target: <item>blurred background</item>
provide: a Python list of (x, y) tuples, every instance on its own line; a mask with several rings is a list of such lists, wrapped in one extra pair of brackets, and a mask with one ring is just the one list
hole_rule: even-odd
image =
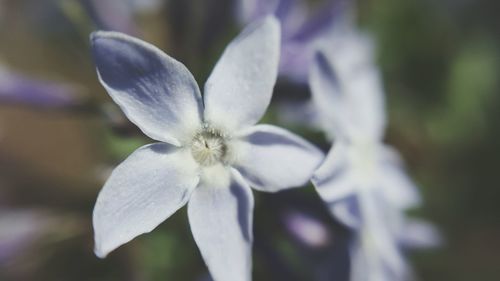
[[(190, 233), (185, 208), (178, 212), (150, 234), (143, 235), (117, 250), (104, 260), (94, 257), (91, 215), (97, 194), (113, 167), (139, 146), (149, 142), (122, 114), (98, 83), (89, 49), (89, 33), (96, 29), (117, 30), (142, 38), (154, 44), (186, 65), (202, 86), (226, 44), (259, 12), (239, 0), (0, 0), (0, 280), (208, 280), (208, 273)], [(386, 141), (401, 151), (411, 175), (421, 188), (425, 202), (420, 209), (412, 210), (410, 215), (428, 220), (440, 229), (445, 242), (438, 248), (407, 252), (420, 280), (488, 281), (500, 280), (500, 187), (498, 182), (500, 163), (500, 2), (496, 0), (374, 0), (357, 2), (356, 20), (362, 30), (371, 32), (378, 43), (378, 62), (383, 74), (388, 103), (389, 125)], [(345, 247), (348, 231), (331, 218), (312, 187), (308, 187), (274, 194), (256, 193), (254, 261), (254, 280), (346, 280), (347, 265)], [(297, 0), (294, 4), (300, 8), (285, 31), (283, 53), (293, 55), (307, 47), (304, 42), (314, 39), (325, 25), (332, 24), (342, 15), (341, 0)], [(287, 121), (281, 105), (290, 101), (305, 101), (310, 97), (308, 88), (293, 62), (282, 58), (282, 69), (271, 107), (263, 122), (278, 124), (304, 136), (326, 151), (330, 145), (321, 133)]]

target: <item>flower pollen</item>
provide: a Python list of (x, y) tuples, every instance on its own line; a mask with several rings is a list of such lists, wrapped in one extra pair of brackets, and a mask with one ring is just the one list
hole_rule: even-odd
[(201, 132), (197, 133), (194, 137), (191, 144), (191, 152), (194, 158), (200, 165), (205, 166), (211, 166), (223, 162), (227, 153), (227, 148), (225, 138), (223, 134), (218, 131), (207, 126), (204, 126)]

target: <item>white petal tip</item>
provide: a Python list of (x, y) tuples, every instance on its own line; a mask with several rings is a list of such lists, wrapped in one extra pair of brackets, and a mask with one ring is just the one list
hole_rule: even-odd
[(96, 246), (94, 249), (94, 252), (97, 257), (101, 259), (102, 259), (106, 258), (109, 253), (110, 252), (105, 251), (101, 249)]
[(278, 19), (273, 15), (269, 15), (267, 16), (263, 19), (263, 23), (266, 24), (274, 25), (276, 27), (280, 27), (280, 23)]
[(90, 34), (90, 41), (92, 46), (94, 46), (95, 45), (97, 40), (100, 39), (111, 39), (127, 41), (131, 41), (141, 45), (146, 44), (137, 38), (131, 36), (124, 33), (119, 32), (115, 31), (104, 31), (98, 30), (100, 31), (95, 31)]
[(102, 31), (95, 31), (91, 33), (89, 37), (90, 39), (91, 44), (94, 44), (97, 39), (101, 37), (105, 37), (111, 35), (110, 33), (116, 33), (118, 32)]

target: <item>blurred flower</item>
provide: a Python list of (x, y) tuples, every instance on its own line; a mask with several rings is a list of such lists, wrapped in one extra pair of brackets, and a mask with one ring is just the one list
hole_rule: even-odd
[(286, 214), (285, 221), (285, 225), (288, 230), (297, 240), (306, 245), (313, 248), (325, 247), (331, 243), (332, 234), (331, 234), (326, 226), (322, 222), (315, 218), (300, 212), (291, 212)]
[[(316, 107), (319, 122), (330, 139), (335, 139), (335, 143), (324, 164), (316, 173), (316, 178), (320, 194), (328, 201), (335, 201), (357, 193), (357, 185), (372, 185), (375, 181), (377, 192), (381, 192), (392, 205), (402, 209), (413, 207), (419, 204), (420, 198), (417, 189), (405, 173), (401, 159), (396, 151), (382, 142), (386, 123), (383, 92), (378, 71), (373, 64), (372, 43), (368, 37), (352, 33), (340, 34), (328, 45), (328, 49), (317, 53), (311, 72), (310, 83), (313, 96), (312, 100)], [(338, 171), (335, 177), (330, 178), (325, 182), (320, 179)], [(332, 183), (336, 187), (329, 187)]]
[(77, 215), (68, 213), (62, 214), (50, 211), (49, 209), (31, 208), (14, 208), (3, 205), (0, 209), (0, 275), (2, 280), (38, 280), (38, 277), (41, 272), (46, 272), (47, 262), (57, 255), (65, 251), (69, 241), (75, 242), (87, 232), (85, 228), (87, 224), (87, 220)]
[(45, 80), (35, 79), (22, 74), (11, 71), (4, 66), (0, 65), (0, 102), (7, 103), (20, 104), (32, 106), (50, 108), (57, 108), (77, 105), (81, 102), (77, 95), (78, 91), (74, 85), (64, 83), (50, 82)]
[(48, 221), (47, 217), (38, 212), (31, 210), (24, 210), (2, 209), (0, 211), (0, 265), (6, 263), (11, 260), (25, 249), (29, 248), (32, 243), (43, 234), (43, 233)]
[(309, 65), (315, 48), (325, 35), (333, 30), (334, 21), (340, 21), (338, 16), (345, 1), (336, 0), (328, 0), (324, 3), (312, 11), (306, 0), (237, 0), (237, 14), (240, 21), (246, 23), (269, 14), (274, 14), (280, 21), (282, 25), (282, 38), (280, 68), (280, 74), (297, 82), (306, 83), (307, 81)]
[(267, 17), (245, 29), (226, 49), (205, 85), (204, 103), (196, 82), (185, 66), (146, 42), (115, 32), (97, 32), (92, 35), (92, 47), (101, 83), (131, 121), (150, 137), (161, 142), (141, 147), (115, 169), (99, 194), (94, 211), (95, 253), (102, 258), (116, 248), (143, 233), (149, 232), (188, 202), (188, 215), (193, 235), (214, 280), (251, 280), (252, 221), (254, 201), (249, 185), (258, 190), (272, 192), (305, 184), (324, 156), (320, 151), (303, 139), (283, 129), (269, 125), (254, 125), (263, 115), (270, 101), (278, 70), (280, 27), (275, 17)]
[(81, 0), (82, 4), (96, 24), (100, 29), (118, 31), (133, 35), (138, 34), (138, 28), (134, 20), (133, 7), (129, 1), (117, 0)]
[(410, 271), (399, 248), (400, 240), (406, 231), (404, 210), (418, 205), (420, 201), (418, 190), (406, 174), (401, 159), (396, 151), (382, 142), (386, 123), (383, 92), (379, 72), (373, 62), (373, 44), (369, 37), (350, 31), (339, 31), (316, 55), (311, 69), (309, 81), (312, 93), (312, 100), (318, 112), (317, 120), (330, 139), (335, 140), (334, 144), (325, 161), (315, 173), (312, 180), (322, 198), (328, 205), (332, 213), (341, 221), (355, 231), (356, 235), (352, 249), (352, 263), (351, 280), (406, 280), (410, 275)]
[(409, 280), (412, 274), (400, 248), (396, 236), (391, 232), (393, 231), (394, 215), (398, 215), (399, 210), (394, 209), (384, 198), (377, 198), (374, 193), (370, 193), (365, 191), (360, 191), (356, 196), (359, 206), (361, 219), (360, 223), (355, 230), (355, 235), (350, 249), (351, 255), (351, 281), (398, 281)]
[(157, 10), (162, 1), (158, 0), (82, 0), (80, 1), (99, 28), (104, 30), (117, 31), (133, 35), (139, 34), (139, 28), (138, 28), (134, 18), (137, 13), (148, 13)]
[[(3, 206), (0, 209), (0, 265), (7, 265), (15, 258), (22, 255), (28, 249), (38, 243), (44, 238), (44, 242), (54, 242), (79, 235), (83, 232), (83, 220), (79, 217), (71, 215), (58, 215), (46, 209), (28, 208), (11, 208)], [(50, 238), (45, 236), (51, 236)]]

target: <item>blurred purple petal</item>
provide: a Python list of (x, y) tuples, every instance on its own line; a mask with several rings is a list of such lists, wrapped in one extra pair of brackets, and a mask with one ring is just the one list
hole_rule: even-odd
[(19, 73), (11, 72), (0, 65), (0, 102), (5, 103), (11, 103), (50, 108), (57, 107), (73, 106), (79, 103), (79, 99), (77, 97), (77, 90), (75, 86), (65, 83), (52, 82), (34, 78)]
[(25, 249), (29, 247), (33, 242), (43, 234), (43, 230), (49, 220), (42, 214), (33, 210), (4, 210), (0, 210), (0, 265), (6, 263)]
[(310, 247), (315, 248), (324, 247), (330, 244), (332, 239), (332, 235), (325, 224), (311, 216), (307, 215), (303, 213), (295, 212), (289, 212), (285, 217), (285, 226), (289, 231), (297, 240)]
[(291, 40), (303, 42), (307, 43), (308, 41), (313, 40), (316, 36), (320, 36), (322, 32), (323, 32), (331, 28), (340, 15), (338, 15), (342, 12), (341, 5), (342, 1), (327, 1), (327, 3), (320, 7), (315, 10), (313, 14), (309, 16), (308, 20), (297, 30)]
[(130, 35), (137, 35), (139, 30), (134, 20), (134, 8), (133, 1), (113, 0), (82, 0), (82, 4), (85, 8), (100, 30), (117, 31), (129, 34)]
[(237, 0), (236, 7), (236, 12), (238, 20), (244, 25), (254, 21), (259, 18), (273, 13), (276, 9), (279, 4), (280, 0)]
[(340, 18), (341, 20), (341, 14), (348, 10), (345, 6), (345, 1), (335, 0), (328, 0), (322, 5), (310, 12), (310, 5), (305, 0), (275, 0), (271, 1), (261, 0), (238, 0), (238, 16), (241, 22), (247, 23), (255, 19), (263, 16), (272, 13), (279, 19), (282, 27), (282, 47), (280, 65), (280, 74), (290, 79), (300, 83), (306, 83), (309, 66), (316, 45), (323, 36), (333, 30), (333, 27)]
[(281, 0), (274, 13), (279, 20), (282, 25), (282, 34), (283, 42), (287, 41), (291, 38), (295, 36), (298, 31), (307, 23), (309, 16), (309, 10), (306, 2), (302, 0)]

